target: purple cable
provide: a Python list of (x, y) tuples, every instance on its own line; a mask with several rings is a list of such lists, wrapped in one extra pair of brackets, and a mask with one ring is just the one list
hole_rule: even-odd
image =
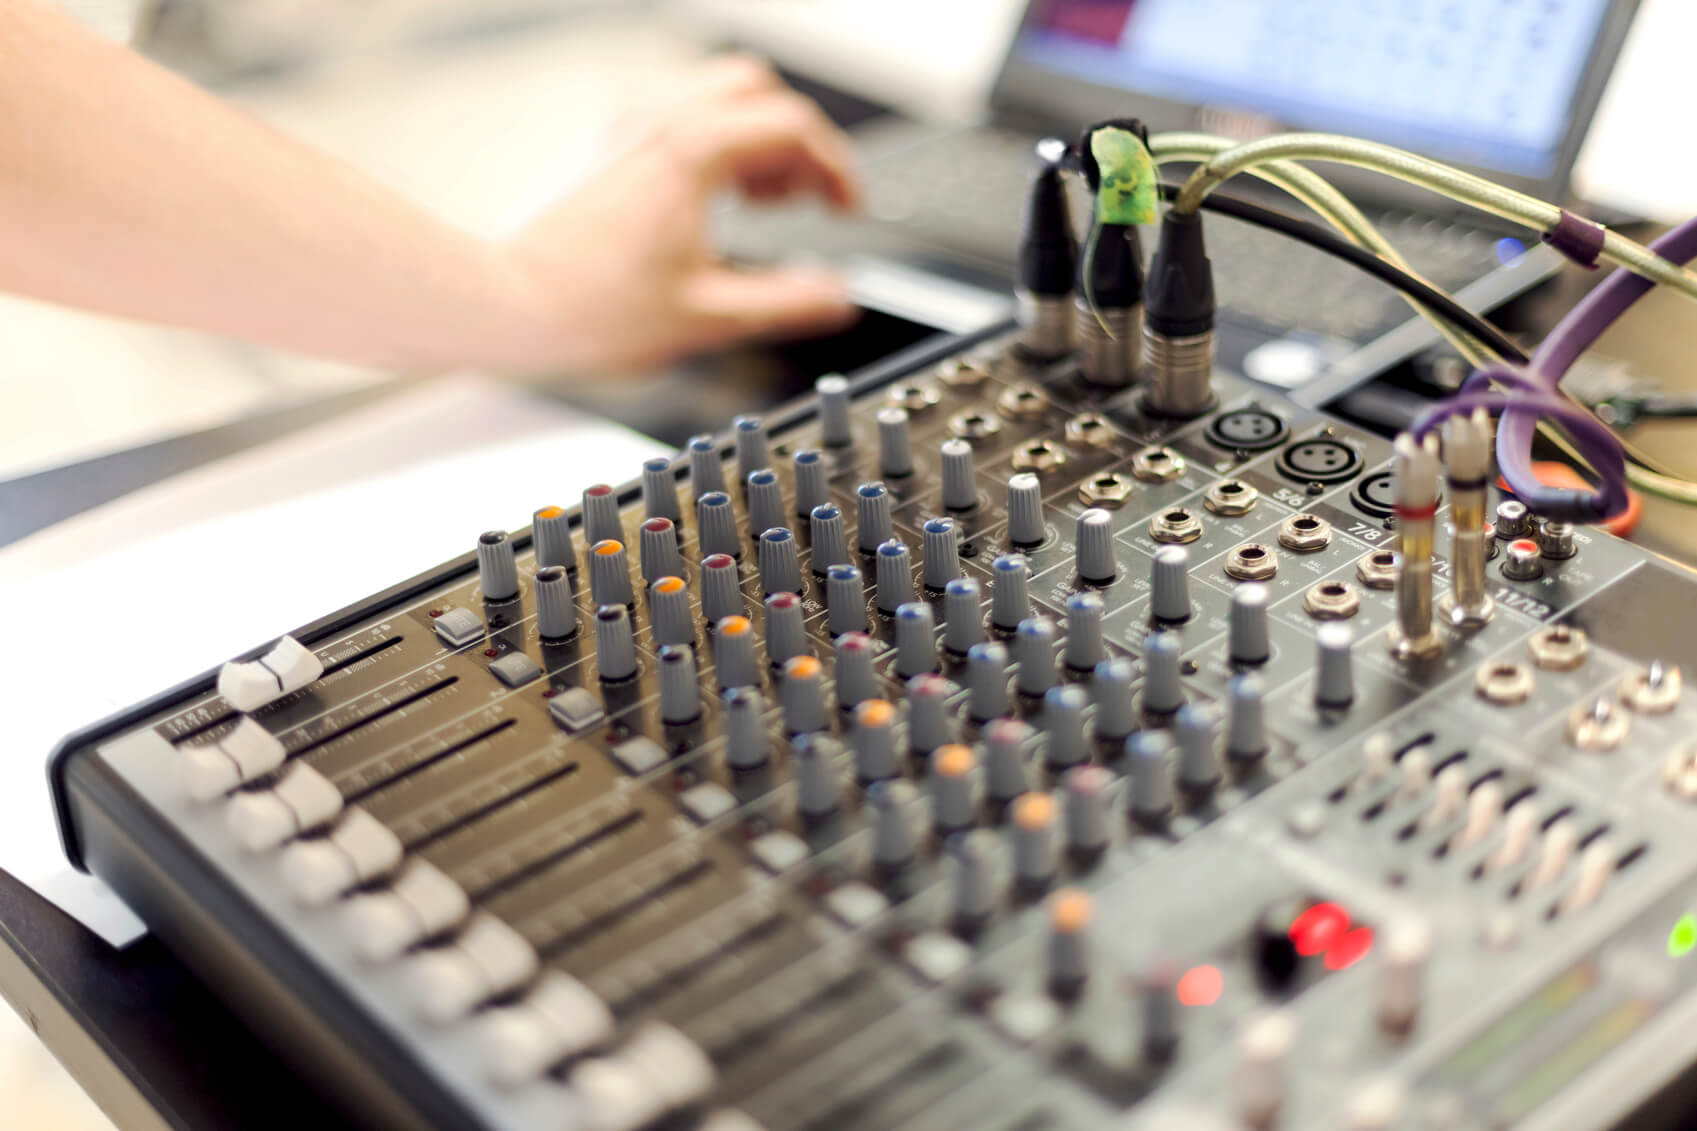
[[(1622, 268), (1613, 272), (1564, 317), (1536, 350), (1524, 376), (1508, 382), (1553, 397), (1563, 376), (1581, 354), (1634, 303), (1654, 286), (1653, 282)], [(1552, 511), (1572, 502), (1574, 492), (1549, 488), (1539, 483), (1531, 466), (1530, 451), (1537, 420), (1546, 410), (1511, 403), (1500, 420), (1497, 438), (1497, 456), (1500, 469), (1512, 488), (1532, 509), (1558, 518)], [(1649, 246), (1664, 258), (1683, 265), (1697, 258), (1697, 218), (1672, 229)], [(1588, 501), (1585, 509), (1603, 511), (1610, 500), (1618, 500), (1600, 518), (1625, 508), (1624, 462), (1611, 433), (1608, 437), (1620, 466), (1620, 482), (1613, 482), (1602, 466), (1594, 464), (1605, 478), (1596, 496)], [(1469, 383), (1487, 372), (1502, 380), (1503, 367), (1492, 367), (1470, 376)], [(1586, 414), (1587, 426), (1567, 422), (1590, 433), (1597, 422)]]

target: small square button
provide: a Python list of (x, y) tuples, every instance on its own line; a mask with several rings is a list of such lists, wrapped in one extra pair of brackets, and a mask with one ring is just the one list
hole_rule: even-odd
[(504, 684), (511, 688), (517, 688), (540, 678), (542, 673), (540, 668), (527, 654), (520, 652), (511, 652), (493, 661), (489, 666), (491, 673)]
[(723, 787), (714, 782), (704, 782), (685, 791), (679, 799), (686, 812), (700, 823), (706, 824), (734, 810), (738, 806), (735, 797)]
[(991, 1019), (994, 1026), (1010, 1039), (1020, 1044), (1032, 1044), (1056, 1025), (1060, 1019), (1058, 1006), (1047, 996), (1033, 993), (1011, 992), (997, 998), (991, 1009)]
[(810, 854), (806, 843), (792, 834), (784, 831), (774, 831), (755, 839), (748, 847), (758, 863), (769, 872), (780, 873), (800, 863)]
[(875, 889), (858, 882), (843, 885), (830, 892), (824, 899), (825, 908), (838, 920), (849, 927), (859, 927), (870, 923), (888, 908), (887, 898)]
[(909, 966), (921, 977), (932, 984), (941, 984), (956, 976), (970, 965), (972, 958), (971, 948), (954, 936), (935, 931), (928, 931), (910, 940), (904, 949), (904, 956)]
[(610, 755), (631, 775), (644, 775), (667, 762), (667, 754), (661, 746), (650, 738), (640, 736), (624, 742), (613, 748)]
[(600, 700), (585, 688), (573, 687), (560, 691), (550, 702), (550, 713), (556, 722), (569, 732), (576, 734), (596, 724), (603, 716), (603, 708)]
[(485, 631), (483, 622), (477, 614), (466, 608), (450, 608), (434, 619), (434, 627), (438, 636), (451, 647), (458, 648), (482, 638)]

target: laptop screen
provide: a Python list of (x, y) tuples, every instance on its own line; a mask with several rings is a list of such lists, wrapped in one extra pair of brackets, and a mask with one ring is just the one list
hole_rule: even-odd
[(1014, 49), (1015, 57), (1035, 68), (1169, 101), (1265, 116), (1289, 127), (1354, 134), (1467, 165), (1541, 180), (1555, 173), (1590, 53), (1609, 9), (1609, 0), (1039, 0)]

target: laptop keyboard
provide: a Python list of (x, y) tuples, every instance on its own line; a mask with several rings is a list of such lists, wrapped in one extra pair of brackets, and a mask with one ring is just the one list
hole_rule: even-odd
[[(868, 216), (919, 243), (967, 251), (998, 262), (1009, 259), (1009, 218), (1021, 216), (1024, 196), (1033, 168), (1031, 138), (1003, 130), (982, 129), (932, 136), (931, 142), (868, 162)], [(1278, 234), (1212, 214), (1206, 223), (1220, 306), (1242, 319), (1278, 332), (1296, 329), (1358, 341), (1371, 339), (1409, 317), (1408, 309), (1387, 286), (1365, 278), (1358, 270)], [(1416, 270), (1442, 289), (1457, 289), (1498, 267), (1494, 235), (1440, 219), (1404, 213), (1382, 213), (1371, 218)], [(1079, 190), (1076, 215), (1088, 215), (1088, 196)], [(1146, 247), (1152, 254), (1154, 231), (1145, 231)], [(1295, 202), (1273, 202), (1275, 207), (1297, 209)]]

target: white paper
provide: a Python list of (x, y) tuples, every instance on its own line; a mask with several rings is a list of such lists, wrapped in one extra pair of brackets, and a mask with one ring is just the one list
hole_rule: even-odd
[(138, 493), (0, 551), (0, 604), (7, 626), (8, 757), (0, 763), (0, 865), (118, 946), (140, 935), (140, 924), (96, 881), (71, 871), (61, 854), (43, 769), (49, 750), (69, 731), (175, 684), (256, 645), (464, 552), (484, 529), (521, 527), (541, 505), (571, 505), (590, 482), (632, 479), (644, 459), (665, 449), (638, 434), (477, 378), (439, 381), (295, 439), (285, 439)]

